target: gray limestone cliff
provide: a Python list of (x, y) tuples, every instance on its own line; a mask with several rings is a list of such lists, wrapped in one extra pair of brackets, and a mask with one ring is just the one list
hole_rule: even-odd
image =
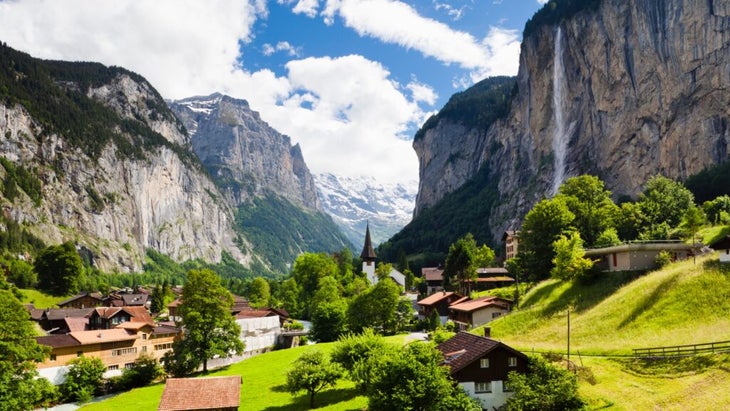
[(169, 103), (171, 107), (189, 130), (194, 151), (233, 204), (239, 205), (251, 202), (254, 198), (263, 196), (268, 192), (275, 193), (301, 208), (321, 212), (314, 179), (304, 161), (299, 145), (291, 146), (291, 139), (275, 130), (262, 120), (257, 112), (251, 110), (247, 102), (218, 94), (203, 97), (194, 97)]
[[(251, 256), (243, 255), (233, 241), (235, 234), (232, 229), (233, 211), (220, 198), (221, 194), (194, 157), (181, 154), (189, 150), (189, 141), (182, 126), (166, 108), (165, 103), (150, 85), (119, 71), (109, 83), (88, 86), (65, 81), (61, 87), (79, 92), (115, 112), (130, 130), (112, 129), (118, 140), (105, 142), (97, 155), (91, 156), (81, 146), (70, 143), (66, 132), (31, 115), (23, 104), (0, 103), (0, 155), (16, 166), (35, 171), (41, 182), (42, 198), (39, 205), (24, 194), (11, 200), (0, 196), (3, 217), (18, 223), (49, 244), (70, 240), (91, 250), (96, 266), (106, 271), (141, 271), (146, 249), (151, 248), (180, 261), (197, 258), (218, 262), (224, 250), (245, 264)], [(147, 145), (142, 156), (123, 154), (115, 141), (139, 141), (135, 129), (154, 130), (150, 135), (161, 137), (155, 144), (144, 139)], [(8, 172), (0, 166), (0, 179)]]
[(415, 214), (433, 205), (472, 178), (481, 167), (488, 167), (490, 180), (497, 182), (499, 199), (488, 218), (495, 243), (504, 230), (514, 226), (538, 199), (551, 196), (565, 178), (586, 173), (598, 175), (616, 195), (636, 196), (650, 176), (660, 174), (676, 179), (684, 179), (710, 165), (728, 160), (730, 102), (730, 2), (713, 0), (601, 0), (597, 5), (551, 24), (536, 25), (523, 40), (515, 95), (505, 117), (497, 120), (486, 130), (477, 130), (446, 119), (425, 131), (413, 144), (420, 161), (420, 185)]

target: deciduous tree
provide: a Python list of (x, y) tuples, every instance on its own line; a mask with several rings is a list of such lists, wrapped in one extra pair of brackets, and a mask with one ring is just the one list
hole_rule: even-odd
[(555, 254), (553, 247), (553, 243), (561, 234), (565, 234), (570, 230), (574, 215), (569, 209), (562, 198), (558, 197), (552, 199), (539, 201), (526, 215), (520, 233), (520, 244), (518, 254), (518, 261), (522, 272), (532, 281), (538, 281), (549, 277), (553, 265), (552, 261)]
[(564, 200), (569, 210), (573, 213), (575, 217), (572, 223), (573, 227), (577, 229), (585, 243), (592, 247), (601, 233), (606, 229), (614, 226), (614, 219), (619, 209), (610, 198), (611, 192), (605, 189), (604, 182), (597, 177), (590, 175), (582, 175), (570, 178), (563, 183), (559, 190), (559, 194)]
[(444, 269), (443, 276), (444, 286), (449, 288), (458, 290), (462, 295), (468, 295), (470, 290), (470, 282), (477, 278), (477, 267), (475, 263), (477, 256), (477, 248), (476, 243), (472, 234), (468, 233), (450, 246)]
[(574, 232), (567, 235), (560, 235), (558, 239), (553, 243), (555, 254), (553, 261), (554, 266), (551, 271), (551, 275), (555, 278), (567, 281), (583, 277), (593, 267), (593, 261), (584, 257), (585, 253), (582, 240), (578, 232)]
[(35, 333), (27, 311), (13, 293), (9, 290), (9, 286), (0, 275), (0, 411), (29, 410), (44, 403), (44, 401), (52, 400), (54, 389), (46, 379), (38, 377), (36, 363), (44, 360), (50, 351), (47, 347), (39, 345), (33, 337)]
[(263, 277), (255, 277), (247, 287), (247, 295), (249, 303), (252, 307), (257, 308), (268, 306), (270, 297), (271, 296), (269, 283)]
[(78, 292), (79, 283), (83, 270), (82, 260), (76, 250), (74, 244), (70, 242), (67, 242), (62, 244), (48, 247), (42, 250), (35, 260), (35, 270), (38, 275), (39, 285), (40, 288), (54, 295), (66, 295)]
[(310, 409), (315, 407), (315, 395), (328, 387), (334, 386), (339, 378), (342, 376), (342, 370), (339, 365), (335, 363), (331, 363), (323, 353), (319, 351), (307, 351), (294, 361), (292, 368), (287, 372), (287, 390), (294, 395), (301, 391), (305, 391), (309, 398)]
[(229, 291), (222, 286), (221, 281), (217, 274), (207, 269), (191, 270), (187, 273), (187, 280), (183, 287), (182, 300), (179, 310), (184, 331), (183, 337), (174, 343), (173, 347), (174, 355), (167, 359), (171, 360), (176, 357), (182, 362), (190, 361), (196, 366), (203, 364), (203, 372), (207, 372), (207, 361), (217, 355), (224, 357), (243, 353), (244, 345), (240, 338), (240, 326), (236, 323), (231, 311), (233, 304), (233, 298)]
[(62, 391), (67, 399), (85, 402), (91, 399), (96, 392), (100, 389), (103, 382), (103, 375), (107, 368), (99, 357), (86, 357), (82, 356), (71, 360), (69, 369), (66, 374), (64, 382), (62, 386)]
[(522, 374), (510, 371), (507, 383), (514, 393), (506, 402), (506, 410), (511, 411), (566, 411), (583, 409), (584, 401), (578, 396), (578, 385), (576, 376), (565, 369), (554, 366), (541, 357), (530, 357), (528, 364), (528, 373)]
[(380, 281), (374, 286), (355, 297), (348, 308), (348, 325), (350, 330), (356, 332), (360, 332), (366, 328), (373, 328), (381, 331), (385, 333), (393, 333), (396, 327), (396, 318), (395, 314), (400, 294), (400, 288), (393, 281), (388, 280), (384, 281)]

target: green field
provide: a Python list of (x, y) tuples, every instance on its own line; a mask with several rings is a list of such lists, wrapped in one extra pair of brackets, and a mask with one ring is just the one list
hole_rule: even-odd
[(53, 296), (49, 295), (37, 290), (33, 289), (20, 289), (23, 296), (21, 303), (26, 304), (33, 304), (36, 308), (40, 308), (44, 309), (53, 307), (57, 305), (57, 303), (61, 302), (71, 297), (67, 296)]
[[(310, 409), (308, 399), (303, 392), (294, 397), (285, 390), (286, 373), (291, 363), (306, 350), (321, 350), (328, 353), (332, 348), (333, 342), (271, 352), (253, 357), (225, 368), (209, 373), (208, 376), (223, 376), (238, 375), (242, 376), (241, 404), (238, 410), (253, 411), (293, 411)], [(101, 402), (85, 405), (80, 411), (133, 410), (138, 411), (157, 410), (164, 387), (164, 383), (132, 390)], [(316, 395), (317, 410), (335, 411), (360, 410), (367, 408), (367, 399), (356, 391), (353, 383), (346, 379), (341, 379), (336, 387)], [(400, 344), (404, 342), (403, 336), (387, 337), (393, 344)]]

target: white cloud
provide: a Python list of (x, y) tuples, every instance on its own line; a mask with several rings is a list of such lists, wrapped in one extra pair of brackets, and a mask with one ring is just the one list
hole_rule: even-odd
[(274, 46), (267, 43), (262, 46), (262, 53), (267, 56), (270, 56), (277, 52), (282, 51), (287, 52), (285, 53), (291, 57), (298, 57), (301, 53), (299, 49), (293, 46), (288, 42), (284, 41), (280, 41)]
[[(0, 38), (11, 46), (42, 58), (95, 61), (125, 67), (143, 75), (167, 98), (175, 99), (218, 91), (248, 100), (252, 107), (272, 126), (301, 144), (308, 166), (315, 172), (327, 171), (346, 176), (371, 175), (384, 181), (412, 181), (417, 179), (418, 162), (405, 133), (407, 128), (425, 116), (417, 102), (430, 102), (426, 86), (403, 86), (393, 81), (388, 71), (382, 65), (359, 56), (310, 58), (288, 62), (286, 76), (278, 76), (268, 68), (253, 72), (245, 70), (246, 55), (240, 56), (240, 46), (252, 41), (254, 21), (268, 15), (264, 0), (202, 2), (190, 0), (159, 0), (153, 1), (118, 0), (104, 3), (91, 0), (26, 0), (21, 2), (0, 2)], [(261, 48), (265, 52), (283, 51), (290, 53), (295, 50), (288, 42)]]
[(471, 72), (470, 77), (474, 83), (486, 77), (500, 75), (515, 75), (519, 68), (520, 39), (518, 30), (503, 29), (496, 27), (490, 27), (488, 34), (481, 42), (488, 51), (489, 58), (487, 64), (480, 68)]
[(549, 0), (537, 0), (537, 3), (543, 5), (547, 3), (548, 3)]
[(277, 4), (294, 5), (292, 11), (297, 14), (303, 14), (309, 17), (316, 17), (319, 6), (319, 0), (277, 0)]
[(447, 3), (443, 3), (434, 1), (434, 6), (437, 11), (443, 11), (455, 21), (460, 20), (463, 16), (465, 12), (466, 7), (465, 5), (459, 8), (456, 8), (451, 5)]
[(406, 86), (411, 92), (413, 100), (417, 102), (424, 102), (430, 105), (434, 105), (438, 97), (437, 93), (433, 89), (433, 88), (425, 84), (418, 82), (414, 80)]

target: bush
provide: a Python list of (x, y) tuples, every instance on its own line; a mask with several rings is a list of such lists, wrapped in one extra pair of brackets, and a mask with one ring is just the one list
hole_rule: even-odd
[(658, 254), (655, 259), (655, 261), (656, 265), (660, 268), (664, 267), (669, 264), (673, 261), (673, 254), (666, 250), (661, 250)]
[(103, 381), (103, 375), (106, 370), (106, 367), (100, 358), (94, 358), (81, 356), (75, 359), (70, 362), (70, 367), (66, 375), (65, 381), (61, 387), (61, 391), (65, 399), (73, 401), (85, 402), (90, 400), (97, 391), (102, 387)]
[(144, 354), (135, 361), (133, 367), (125, 369), (118, 383), (120, 388), (125, 389), (130, 389), (147, 385), (159, 377), (163, 375), (163, 371), (156, 359), (146, 354)]
[(525, 375), (513, 371), (509, 373), (507, 383), (514, 390), (514, 395), (508, 399), (505, 405), (508, 411), (557, 411), (580, 410), (584, 408), (585, 404), (578, 394), (578, 384), (576, 375), (564, 369), (554, 366), (542, 357), (537, 356), (528, 358), (528, 371)]

